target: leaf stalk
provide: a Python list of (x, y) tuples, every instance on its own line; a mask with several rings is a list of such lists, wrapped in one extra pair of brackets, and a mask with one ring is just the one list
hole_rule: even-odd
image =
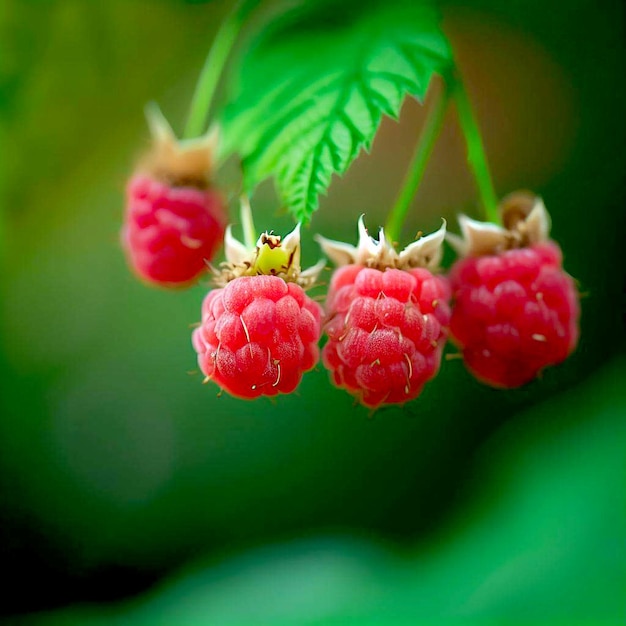
[(422, 179), (436, 141), (442, 129), (449, 98), (448, 86), (442, 80), (441, 90), (428, 109), (425, 122), (420, 135), (399, 195), (389, 215), (385, 228), (385, 232), (389, 240), (393, 242), (399, 239), (402, 227), (414, 197)]
[(501, 225), (501, 221), (497, 210), (498, 202), (487, 160), (480, 131), (476, 117), (458, 68), (456, 65), (450, 75), (451, 96), (455, 103), (461, 128), (467, 148), (467, 161), (476, 182), (486, 218), (490, 222)]
[(247, 195), (243, 194), (240, 199), (240, 216), (243, 232), (245, 247), (249, 250), (255, 250), (257, 239), (257, 232), (254, 224), (250, 201)]
[(227, 17), (221, 24), (211, 46), (197, 82), (192, 99), (184, 132), (183, 137), (187, 139), (198, 137), (203, 134), (219, 80), (243, 23), (245, 2), (237, 2)]

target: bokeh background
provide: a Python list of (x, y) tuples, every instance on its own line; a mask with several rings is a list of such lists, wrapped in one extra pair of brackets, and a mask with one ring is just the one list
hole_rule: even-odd
[[(183, 624), (578, 623), (623, 624), (626, 619), (626, 393), (624, 259), (626, 110), (624, 9), (618, 0), (441, 2), (442, 12), (480, 122), (498, 193), (529, 187), (544, 196), (567, 267), (584, 292), (581, 343), (571, 359), (521, 390), (502, 392), (480, 386), (457, 360), (449, 360), (416, 403), (370, 414), (330, 384), (323, 367), (307, 375), (295, 395), (249, 403), (218, 395), (197, 373), (189, 336), (207, 286), (172, 293), (143, 286), (130, 274), (118, 244), (126, 179), (148, 138), (142, 106), (156, 99), (178, 130), (211, 40), (230, 2), (7, 0), (0, 6), (0, 140), (2, 199), (2, 317), (0, 453), (0, 611), (4, 622), (55, 624)], [(336, 178), (304, 238), (304, 263), (312, 264), (319, 258), (312, 233), (354, 242), (357, 218), (363, 211), (372, 230), (383, 222), (400, 184), (423, 119), (423, 106), (407, 99), (399, 123), (386, 119), (369, 155), (362, 155), (343, 179)], [(452, 108), (405, 230), (406, 244), (417, 230), (435, 229), (444, 215), (453, 229), (458, 211), (479, 217), (476, 191), (464, 162), (464, 147)], [(256, 224), (282, 232), (293, 226), (278, 206), (271, 183), (262, 185), (255, 198)], [(227, 192), (237, 187), (232, 165), (219, 174)]]

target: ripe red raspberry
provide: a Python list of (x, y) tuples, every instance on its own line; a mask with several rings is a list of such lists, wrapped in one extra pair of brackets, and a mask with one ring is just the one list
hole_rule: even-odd
[[(562, 268), (562, 255), (558, 245), (547, 238), (549, 219), (540, 200), (517, 194), (506, 199), (504, 206), (505, 225), (507, 225), (506, 215), (516, 211), (518, 217), (503, 234), (501, 250), (488, 253), (489, 247), (477, 255), (471, 251), (480, 247), (480, 238), (484, 240), (485, 226), (466, 218), (460, 220), (468, 241), (464, 252), (467, 256), (458, 260), (452, 267), (450, 274), (454, 303), (450, 329), (452, 339), (461, 348), (467, 368), (482, 382), (501, 388), (514, 388), (530, 382), (546, 367), (562, 362), (573, 352), (578, 340), (579, 299), (574, 281)], [(488, 225), (491, 250), (494, 246), (495, 225)]]
[[(230, 227), (226, 230), (225, 245), (226, 261), (219, 270), (214, 269), (215, 282), (223, 287), (209, 291), (203, 302), (201, 324), (193, 333), (192, 343), (197, 353), (199, 366), (207, 378), (234, 396), (247, 399), (294, 392), (304, 373), (314, 367), (319, 357), (318, 343), (321, 331), (322, 307), (306, 295), (303, 288), (312, 286), (324, 265), (323, 261), (303, 272), (300, 267), (300, 225), (283, 239), (279, 236), (267, 233), (260, 236), (255, 247), (248, 248), (232, 237)], [(242, 202), (242, 224), (252, 224), (249, 205)]]
[(322, 356), (325, 366), (331, 371), (333, 382), (358, 397), (364, 405), (374, 408), (384, 404), (403, 403), (417, 397), (426, 382), (435, 376), (439, 368), (450, 316), (450, 309), (447, 303), (450, 295), (447, 281), (423, 268), (403, 270), (389, 268), (382, 271), (357, 265), (348, 265), (338, 269), (332, 278), (327, 301), (328, 322), (324, 328), (329, 340), (324, 347)]
[(127, 186), (127, 204), (121, 238), (130, 266), (140, 278), (154, 284), (165, 287), (184, 287), (191, 284), (208, 269), (207, 262), (211, 260), (221, 243), (224, 234), (225, 218), (224, 203), (220, 194), (212, 188), (210, 182), (216, 138), (214, 133), (195, 140), (179, 141), (158, 109), (152, 107), (147, 114), (153, 137), (153, 147), (142, 160)]
[(127, 204), (125, 222), (122, 233), (122, 238), (131, 266), (142, 279), (163, 286), (185, 286), (193, 282), (207, 270), (207, 261), (211, 260), (221, 244), (224, 233), (224, 221), (223, 200), (215, 190), (172, 186), (143, 174), (138, 174), (131, 178), (127, 190)]
[(193, 344), (198, 354), (198, 363), (205, 376), (236, 397), (251, 399), (263, 395), (267, 396), (293, 392), (299, 384), (303, 374), (314, 367), (319, 357), (318, 341), (320, 335), (321, 307), (307, 296), (299, 285), (270, 275), (236, 277), (224, 287), (208, 293), (202, 307), (202, 324), (193, 332)]
[(449, 300), (450, 292), (446, 277), (434, 275), (427, 267), (414, 267), (418, 265), (436, 267), (440, 258), (440, 247), (445, 234), (445, 228), (411, 245), (399, 254), (386, 243), (382, 230), (378, 243), (369, 237), (360, 219), (360, 242), (357, 248), (320, 238), (320, 242), (327, 255), (340, 264), (349, 261), (354, 261), (336, 270), (331, 281), (326, 304), (327, 322), (324, 329), (329, 339), (322, 351), (322, 360), (331, 373), (332, 382), (357, 397), (364, 406), (376, 408), (384, 404), (402, 404), (417, 397), (425, 384), (438, 373), (450, 316)]

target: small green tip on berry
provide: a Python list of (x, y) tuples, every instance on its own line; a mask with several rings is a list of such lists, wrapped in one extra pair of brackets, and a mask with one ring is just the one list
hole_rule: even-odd
[(253, 267), (257, 274), (276, 275), (282, 272), (288, 272), (293, 263), (293, 257), (295, 253), (295, 249), (291, 249), (281, 245), (281, 237), (269, 233), (263, 233), (259, 239), (257, 246), (257, 252)]
[(277, 276), (288, 282), (294, 282), (306, 289), (313, 286), (325, 264), (324, 258), (307, 270), (302, 270), (300, 263), (301, 252), (300, 239), (300, 222), (292, 231), (283, 237), (275, 234), (271, 231), (265, 231), (259, 237), (254, 246), (247, 246), (233, 236), (231, 226), (227, 228), (225, 235), (225, 250), (226, 262), (222, 263), (219, 269), (213, 269), (216, 285), (223, 286), (234, 279), (243, 276), (255, 276), (260, 275)]

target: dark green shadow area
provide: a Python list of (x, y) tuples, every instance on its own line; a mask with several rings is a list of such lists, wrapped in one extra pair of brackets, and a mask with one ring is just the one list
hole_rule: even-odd
[(618, 391), (626, 373), (626, 361), (622, 358), (608, 365), (578, 390), (562, 394), (519, 416), (481, 449), (478, 468), (471, 476), (475, 495), (437, 534), (431, 544), (399, 552), (383, 542), (337, 534), (307, 537), (253, 550), (231, 559), (194, 563), (145, 597), (117, 607), (94, 607), (61, 612), (23, 622), (39, 626), (83, 624), (185, 625), (380, 624), (621, 624), (626, 607), (626, 550), (623, 539), (626, 516), (622, 501), (626, 483), (623, 465), (626, 452), (626, 397)]

